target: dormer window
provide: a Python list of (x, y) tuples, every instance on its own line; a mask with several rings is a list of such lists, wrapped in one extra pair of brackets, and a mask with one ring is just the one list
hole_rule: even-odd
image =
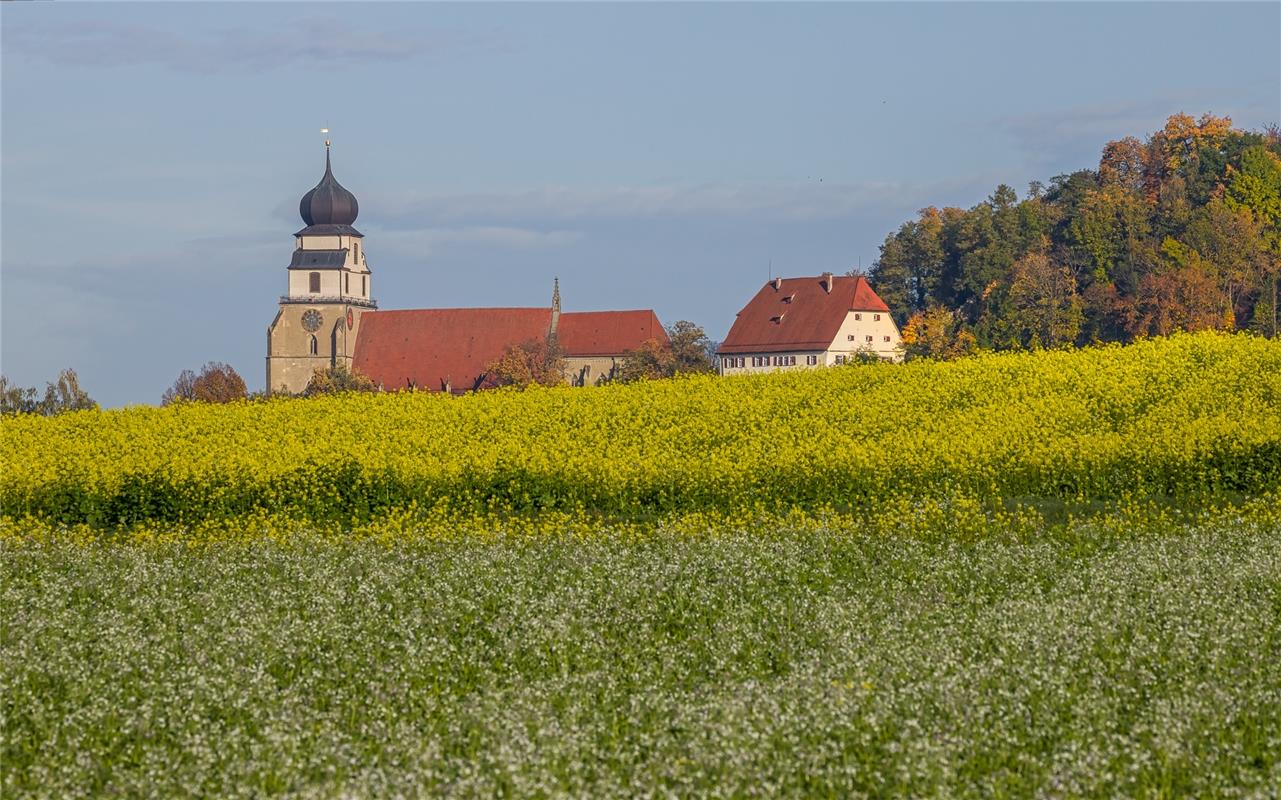
[(782, 302), (789, 304), (792, 303), (795, 297), (795, 293), (791, 294), (782, 298)]

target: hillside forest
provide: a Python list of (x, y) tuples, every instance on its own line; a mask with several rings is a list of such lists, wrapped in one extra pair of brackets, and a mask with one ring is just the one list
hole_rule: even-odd
[(1271, 125), (1261, 133), (1234, 128), (1229, 117), (1175, 115), (1145, 141), (1130, 136), (1104, 145), (1098, 167), (1053, 177), (1047, 186), (1034, 181), (1022, 200), (1010, 186), (1000, 185), (986, 200), (969, 209), (928, 207), (887, 237), (868, 277), (901, 323), (908, 355), (950, 357), (978, 349), (1031, 349), (1134, 340), (1140, 337), (1206, 329), (1251, 330), (1274, 338), (1278, 332), (1278, 280), (1281, 269), (1281, 129)]

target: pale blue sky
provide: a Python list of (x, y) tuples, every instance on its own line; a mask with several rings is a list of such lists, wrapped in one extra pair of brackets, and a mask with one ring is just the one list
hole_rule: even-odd
[(773, 266), (776, 274), (814, 274), (871, 265), (886, 234), (924, 205), (973, 205), (1003, 181), (1023, 192), (1028, 181), (1095, 165), (1102, 144), (1125, 135), (1146, 136), (1174, 112), (1227, 114), (1247, 129), (1281, 121), (1281, 4), (594, 4), (445, 5), (412, 3), (164, 4), (3, 3), (0, 97), (0, 367), (17, 383), (41, 385), (69, 365), (103, 404), (154, 403), (182, 369), (226, 360), (261, 389), (266, 329), (284, 287), (299, 199), (323, 171), (322, 124), (333, 129), (335, 175), (358, 196), (376, 299), (382, 308), (547, 304), (555, 274), (569, 310), (653, 307), (664, 322), (693, 319), (718, 339)]

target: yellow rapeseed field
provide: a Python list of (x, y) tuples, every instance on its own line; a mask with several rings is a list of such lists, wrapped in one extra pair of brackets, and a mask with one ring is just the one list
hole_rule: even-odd
[(4, 419), (0, 513), (9, 532), (21, 522), (109, 529), (142, 524), (200, 525), (227, 519), (283, 518), (350, 527), (427, 511), (463, 520), (535, 513), (631, 520), (674, 515), (846, 511), (1033, 498), (1081, 502), (1140, 497), (1189, 502), (1205, 497), (1266, 495), (1281, 483), (1281, 343), (1254, 337), (1203, 333), (1079, 351), (986, 355), (951, 363), (883, 364), (730, 379), (706, 377), (603, 387), (492, 391), (461, 397), (407, 393), (81, 412), (50, 418), (30, 416)]

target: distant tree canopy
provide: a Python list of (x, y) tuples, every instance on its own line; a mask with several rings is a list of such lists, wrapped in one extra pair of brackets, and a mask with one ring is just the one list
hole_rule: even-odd
[(162, 394), (162, 405), (168, 405), (180, 401), (224, 403), (246, 398), (248, 393), (245, 382), (231, 366), (218, 362), (209, 362), (204, 365), (199, 373), (188, 370), (183, 371), (172, 386)]
[(868, 277), (914, 341), (904, 345), (908, 353), (944, 357), (978, 347), (999, 349), (1046, 348), (1094, 342), (1129, 341), (1140, 336), (1209, 328), (1250, 329), (1272, 337), (1279, 335), (1278, 281), (1281, 276), (1281, 133), (1275, 126), (1259, 133), (1234, 129), (1229, 118), (1177, 114), (1145, 142), (1129, 137), (1105, 145), (1098, 168), (1054, 177), (1047, 188), (1034, 182), (1022, 201), (1010, 186), (1000, 185), (987, 200), (969, 209), (928, 207), (887, 237)]
[(706, 373), (714, 371), (714, 355), (715, 345), (706, 335), (703, 328), (690, 321), (680, 320), (667, 328), (668, 342), (663, 342), (657, 339), (648, 340), (635, 350), (627, 353), (617, 370), (614, 379), (622, 382), (669, 377), (677, 374), (692, 373)]
[(565, 382), (565, 359), (562, 350), (554, 335), (541, 339), (536, 339), (508, 346), (500, 357), (487, 365), (485, 377), (482, 382), (482, 388), (495, 388), (505, 386), (527, 387), (531, 385), (554, 386)]
[(71, 369), (65, 369), (60, 372), (56, 382), (47, 383), (43, 397), (38, 397), (35, 387), (21, 387), (11, 384), (5, 376), (0, 375), (0, 414), (15, 414), (34, 413), (49, 416), (69, 411), (95, 409), (99, 405), (79, 386), (76, 372)]

